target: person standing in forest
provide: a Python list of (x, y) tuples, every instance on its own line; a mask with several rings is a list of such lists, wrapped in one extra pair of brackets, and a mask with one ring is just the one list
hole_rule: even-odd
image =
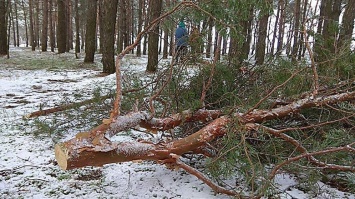
[(176, 30), (175, 35), (176, 53), (175, 60), (177, 64), (187, 53), (188, 38), (188, 34), (186, 29), (185, 27), (185, 23), (182, 21), (180, 21), (177, 29)]

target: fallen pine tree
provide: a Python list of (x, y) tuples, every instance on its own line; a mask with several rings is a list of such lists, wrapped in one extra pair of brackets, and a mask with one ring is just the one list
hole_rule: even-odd
[[(325, 107), (336, 110), (334, 106), (341, 102), (353, 103), (355, 96), (352, 84), (348, 84), (349, 88), (338, 90), (334, 92), (320, 92), (316, 68), (312, 67), (315, 78), (313, 83), (314, 89), (311, 95), (301, 97), (291, 102), (283, 103), (269, 109), (258, 109), (258, 106), (278, 89), (284, 86), (295, 77), (302, 70), (306, 70), (306, 67), (293, 73), (287, 80), (275, 87), (258, 103), (247, 111), (243, 112), (230, 108), (228, 113), (217, 110), (210, 110), (204, 109), (208, 91), (213, 84), (214, 75), (216, 71), (216, 61), (208, 65), (211, 69), (209, 78), (203, 83), (200, 101), (201, 105), (197, 111), (187, 111), (161, 118), (157, 117), (154, 104), (172, 79), (173, 62), (163, 83), (149, 99), (149, 111), (140, 111), (136, 110), (126, 114), (121, 115), (121, 102), (123, 93), (121, 86), (121, 69), (122, 58), (139, 43), (142, 36), (167, 16), (176, 11), (188, 7), (202, 11), (196, 5), (185, 0), (169, 11), (153, 21), (144, 30), (137, 35), (137, 39), (132, 45), (125, 48), (116, 58), (116, 93), (114, 105), (109, 118), (103, 120), (102, 124), (87, 132), (78, 133), (75, 138), (56, 144), (55, 149), (55, 154), (58, 164), (62, 169), (66, 170), (90, 166), (102, 166), (106, 164), (139, 160), (151, 160), (168, 166), (172, 168), (181, 168), (194, 175), (204, 182), (216, 192), (241, 197), (253, 197), (260, 198), (280, 169), (295, 162), (302, 160), (320, 170), (355, 171), (354, 166), (350, 163), (346, 164), (334, 162), (322, 161), (322, 156), (329, 155), (333, 153), (344, 152), (346, 156), (355, 152), (354, 147), (355, 143), (351, 140), (344, 140), (345, 144), (313, 150), (309, 143), (304, 143), (290, 132), (310, 129), (335, 123), (351, 121), (354, 116), (354, 112), (338, 111), (345, 115), (336, 120), (294, 127), (278, 128), (267, 123), (295, 117), (303, 111), (321, 107)], [(243, 136), (239, 138), (244, 141), (248, 139), (248, 132), (256, 142), (260, 142), (259, 138), (266, 135), (278, 140), (286, 146), (291, 152), (279, 158), (275, 165), (267, 164), (272, 166), (267, 177), (263, 179), (259, 188), (252, 188), (251, 194), (244, 194), (223, 188), (212, 181), (201, 172), (183, 162), (180, 157), (187, 153), (204, 153), (204, 149), (230, 133)], [(165, 140), (158, 143), (148, 140), (132, 142), (125, 142), (115, 143), (110, 140), (112, 136), (138, 126), (151, 131), (165, 131), (184, 126), (189, 123), (203, 125), (198, 130), (172, 140)], [(245, 147), (243, 154), (252, 167), (248, 168), (253, 180), (257, 174), (248, 151)], [(231, 148), (219, 153), (217, 159), (225, 153), (232, 152)], [(246, 146), (234, 144), (233, 149)], [(207, 13), (203, 12), (216, 21), (221, 22)], [(258, 147), (263, 144), (254, 144)], [(233, 129), (234, 125), (239, 127)]]
[[(232, 117), (238, 118), (239, 125), (243, 125), (246, 129), (250, 130), (258, 128), (262, 128), (260, 123), (270, 120), (279, 119), (296, 113), (304, 109), (313, 107), (330, 105), (344, 101), (351, 101), (355, 100), (355, 92), (348, 92), (327, 96), (321, 96), (314, 98), (310, 97), (296, 101), (292, 103), (269, 110), (254, 110), (245, 114), (239, 113), (234, 113), (230, 115), (222, 115), (221, 111), (199, 110), (195, 112), (186, 111), (186, 112), (162, 119), (156, 118), (152, 118), (145, 112), (135, 112), (114, 118), (111, 123), (103, 124), (89, 132), (80, 133), (74, 138), (65, 142), (57, 144), (55, 148), (56, 158), (60, 167), (65, 170), (89, 166), (102, 166), (105, 164), (130, 161), (135, 160), (152, 160), (162, 163), (175, 164), (179, 166), (177, 162), (176, 155), (180, 155), (197, 150), (208, 143), (225, 134)], [(140, 142), (132, 142), (112, 143), (109, 138), (118, 133), (139, 125), (147, 129), (166, 130), (176, 127), (185, 122), (195, 122), (202, 121), (206, 123), (205, 127), (187, 137), (164, 143)], [(306, 155), (310, 154), (304, 146), (293, 138), (270, 128), (264, 127), (272, 135), (292, 144), (299, 151), (313, 164), (321, 168), (332, 169), (346, 171), (355, 171), (354, 167), (350, 165), (346, 166), (330, 164), (325, 163), (318, 160), (312, 155)], [(350, 143), (342, 150), (351, 153), (355, 152), (354, 143)]]

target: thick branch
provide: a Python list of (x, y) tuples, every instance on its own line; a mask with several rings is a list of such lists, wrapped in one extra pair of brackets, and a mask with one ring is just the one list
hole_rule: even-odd
[(208, 125), (197, 132), (183, 139), (163, 144), (143, 143), (137, 142), (113, 143), (106, 139), (103, 135), (93, 136), (87, 136), (84, 134), (63, 143), (60, 143), (55, 146), (55, 155), (60, 167), (65, 170), (88, 166), (101, 166), (105, 164), (119, 162), (123, 162), (142, 159), (143, 160), (150, 160), (163, 161), (170, 158), (171, 153), (179, 155), (186, 153), (206, 144), (208, 142), (225, 133), (225, 127), (229, 121), (227, 117), (222, 117), (215, 120)]
[(240, 114), (240, 117), (243, 123), (260, 123), (264, 121), (285, 117), (292, 113), (296, 113), (303, 109), (314, 107), (321, 106), (328, 104), (332, 104), (343, 101), (350, 101), (355, 100), (355, 91), (350, 92), (338, 94), (328, 96), (324, 96), (315, 98), (307, 98), (296, 101), (290, 104), (273, 109), (269, 110), (260, 110), (256, 109), (246, 114)]
[[(141, 112), (137, 112), (122, 116), (116, 117), (113, 123), (103, 124), (94, 129), (89, 133), (78, 134), (77, 137), (56, 146), (56, 157), (62, 169), (70, 169), (85, 166), (101, 166), (108, 163), (127, 161), (138, 159), (163, 160), (169, 158), (170, 153), (180, 155), (192, 151), (225, 134), (225, 129), (230, 120), (227, 116), (223, 116), (215, 120), (197, 132), (187, 137), (172, 142), (160, 144), (144, 143), (123, 143), (115, 144), (106, 139), (104, 135), (112, 136), (116, 133), (138, 125), (153, 129), (164, 130), (180, 125), (183, 121), (208, 121), (218, 117), (221, 113), (217, 111), (200, 110), (192, 115), (190, 111), (163, 119), (149, 119), (147, 113)], [(308, 98), (300, 100), (288, 105), (270, 110), (256, 110), (245, 115), (239, 114), (241, 124), (245, 124), (249, 121), (254, 122), (259, 122), (272, 119), (281, 118), (304, 108), (308, 108), (348, 100), (354, 100), (355, 96), (355, 92), (350, 92), (324, 97), (320, 97), (313, 99)], [(293, 143), (299, 147), (298, 143)]]

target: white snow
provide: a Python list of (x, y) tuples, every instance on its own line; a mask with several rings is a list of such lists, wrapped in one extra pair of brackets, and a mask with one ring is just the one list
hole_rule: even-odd
[[(23, 116), (39, 109), (41, 105), (52, 107), (60, 103), (64, 97), (74, 99), (73, 95), (80, 93), (83, 99), (90, 97), (96, 84), (107, 85), (108, 89), (112, 89), (115, 81), (114, 75), (103, 77), (96, 76), (100, 71), (96, 69), (61, 70), (24, 70), (3, 65), (6, 58), (0, 56), (0, 174), (0, 198), (33, 198), (37, 199), (54, 198), (127, 198), (131, 199), (154, 198), (180, 198), (184, 199), (195, 198), (231, 198), (224, 195), (217, 195), (207, 186), (195, 177), (181, 170), (177, 171), (168, 170), (165, 166), (148, 161), (144, 161), (140, 163), (132, 162), (105, 165), (101, 168), (94, 168), (90, 167), (63, 172), (55, 162), (53, 140), (47, 136), (33, 136), (33, 127), (22, 120)], [(281, 174), (276, 176), (280, 198), (310, 198), (308, 194), (294, 188), (296, 181), (291, 175)], [(129, 57), (129, 59), (125, 58), (122, 71), (135, 70), (140, 74), (144, 73), (146, 57), (140, 58)], [(320, 183), (319, 188), (322, 193), (318, 198), (355, 198), (352, 194), (344, 193)], [(34, 56), (55, 60), (54, 55), (47, 53), (31, 52), (22, 48), (11, 48), (10, 54), (15, 52), (28, 56)], [(114, 137), (115, 141), (134, 141), (128, 134)], [(67, 132), (66, 139), (73, 137), (78, 132)], [(74, 54), (61, 55), (74, 59)]]

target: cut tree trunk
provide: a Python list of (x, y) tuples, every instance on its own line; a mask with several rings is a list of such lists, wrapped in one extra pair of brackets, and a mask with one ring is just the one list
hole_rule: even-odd
[[(228, 116), (221, 116), (221, 112), (217, 111), (199, 110), (193, 114), (189, 111), (164, 119), (152, 118), (145, 112), (135, 112), (122, 116), (118, 116), (112, 121), (106, 124), (104, 123), (91, 131), (90, 132), (78, 133), (76, 137), (65, 142), (55, 145), (55, 155), (60, 167), (65, 170), (89, 166), (102, 166), (106, 164), (118, 162), (123, 162), (135, 160), (153, 160), (164, 163), (175, 162), (171, 158), (171, 154), (175, 154), (179, 155), (193, 151), (205, 145), (209, 142), (225, 134), (227, 126), (232, 119)], [(200, 130), (191, 135), (181, 139), (169, 142), (156, 144), (149, 142), (134, 142), (112, 143), (108, 138), (120, 132), (139, 125), (148, 129), (165, 130), (173, 128), (185, 122), (204, 121), (204, 122), (214, 120)], [(267, 120), (282, 118), (303, 109), (337, 103), (343, 101), (351, 101), (355, 100), (355, 91), (327, 96), (322, 96), (315, 98), (310, 97), (296, 101), (290, 104), (269, 110), (255, 110), (246, 114), (237, 113), (233, 115), (238, 118), (240, 125), (244, 125), (252, 123), (260, 123)]]

